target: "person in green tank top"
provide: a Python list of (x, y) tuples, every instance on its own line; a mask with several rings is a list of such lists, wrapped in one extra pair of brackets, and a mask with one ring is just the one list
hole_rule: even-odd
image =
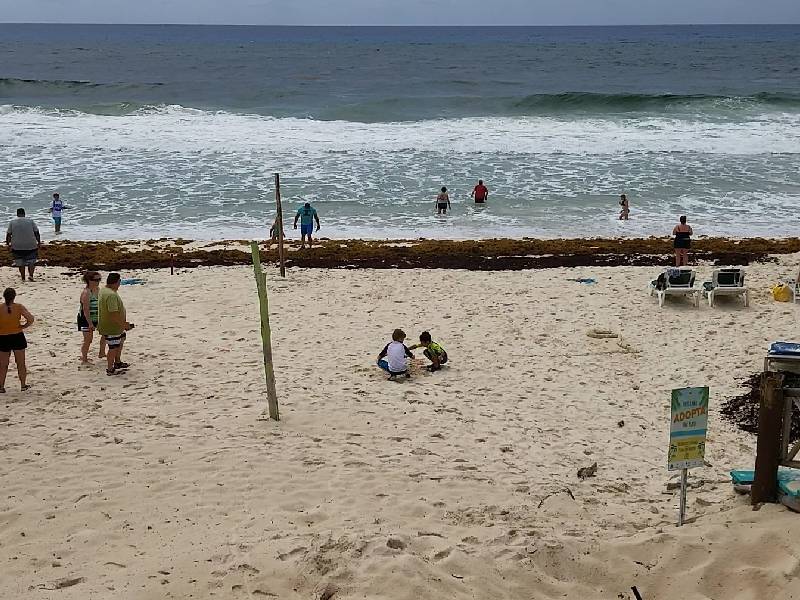
[(101, 278), (100, 274), (96, 271), (89, 271), (84, 274), (83, 279), (86, 285), (80, 296), (80, 303), (77, 318), (77, 325), (78, 329), (83, 335), (83, 341), (81, 347), (81, 364), (89, 364), (88, 354), (93, 338), (94, 332), (97, 327), (99, 318), (99, 309), (98, 305), (99, 289)]

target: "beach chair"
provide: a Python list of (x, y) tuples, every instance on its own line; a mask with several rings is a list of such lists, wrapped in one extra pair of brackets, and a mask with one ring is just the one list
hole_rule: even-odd
[(794, 303), (800, 303), (800, 280), (794, 279), (790, 279), (783, 282), (789, 286), (792, 292), (792, 298)]
[[(665, 300), (667, 296), (689, 296), (695, 307), (699, 307), (699, 288), (694, 287), (696, 276), (695, 271), (690, 268), (671, 268), (664, 271), (663, 276), (658, 279), (652, 281), (650, 285), (650, 296), (657, 295), (659, 307), (663, 307)], [(663, 279), (663, 286), (659, 286), (659, 279)]]
[(713, 270), (712, 282), (705, 282), (703, 285), (703, 293), (707, 299), (710, 307), (714, 306), (715, 297), (720, 296), (742, 296), (745, 308), (749, 306), (749, 297), (748, 290), (744, 283), (745, 275), (744, 269), (740, 268), (722, 268)]

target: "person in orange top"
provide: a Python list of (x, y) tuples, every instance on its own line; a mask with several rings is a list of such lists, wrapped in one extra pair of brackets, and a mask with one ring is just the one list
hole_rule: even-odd
[(35, 319), (31, 313), (22, 305), (14, 302), (17, 292), (12, 288), (6, 288), (3, 294), (4, 304), (0, 305), (0, 393), (5, 393), (5, 382), (10, 362), (10, 356), (13, 351), (22, 390), (27, 390), (30, 386), (26, 383), (27, 373), (25, 358), (25, 350), (28, 345), (23, 331), (32, 325)]
[(488, 197), (488, 188), (484, 185), (482, 180), (479, 180), (477, 185), (476, 185), (471, 193), (472, 198), (473, 197), (476, 204), (480, 204), (485, 203)]

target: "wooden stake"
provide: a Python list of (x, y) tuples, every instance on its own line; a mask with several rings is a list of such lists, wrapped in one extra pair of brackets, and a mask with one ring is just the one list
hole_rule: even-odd
[(275, 173), (275, 189), (277, 216), (278, 232), (278, 250), (280, 273), (281, 277), (285, 277), (285, 266), (284, 243), (283, 218), (282, 213), (282, 207), (280, 193), (280, 178), (279, 173)]
[(751, 490), (751, 503), (755, 505), (764, 502), (775, 502), (777, 498), (777, 474), (782, 452), (782, 430), (784, 410), (784, 396), (782, 390), (783, 374), (778, 372), (764, 372), (761, 379), (759, 417), (754, 481)]
[(271, 332), (269, 320), (269, 308), (265, 274), (262, 272), (258, 242), (252, 241), (251, 246), (252, 258), (259, 299), (261, 326), (262, 345), (267, 393), (269, 418), (279, 421), (279, 412), (272, 357), (271, 340)]

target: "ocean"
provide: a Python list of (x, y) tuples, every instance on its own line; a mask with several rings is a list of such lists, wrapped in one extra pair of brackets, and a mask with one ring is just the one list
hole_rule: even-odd
[[(700, 235), (796, 237), (800, 230), (800, 26), (528, 27), (280, 27), (40, 25), (0, 24), (0, 208), (8, 218), (22, 205), (45, 227), (50, 194), (57, 190), (71, 209), (64, 214), (64, 237), (79, 239), (178, 237), (209, 239), (264, 237), (274, 214), (273, 173), (280, 172), (287, 222), (301, 202), (312, 201), (319, 213), (323, 237), (340, 238), (626, 237), (669, 234), (682, 213)], [(433, 201), (441, 185), (449, 188), (453, 212), (437, 218)], [(488, 205), (475, 207), (468, 195), (480, 177), (490, 189)], [(631, 202), (631, 221), (619, 222), (618, 194), (625, 192)]]

